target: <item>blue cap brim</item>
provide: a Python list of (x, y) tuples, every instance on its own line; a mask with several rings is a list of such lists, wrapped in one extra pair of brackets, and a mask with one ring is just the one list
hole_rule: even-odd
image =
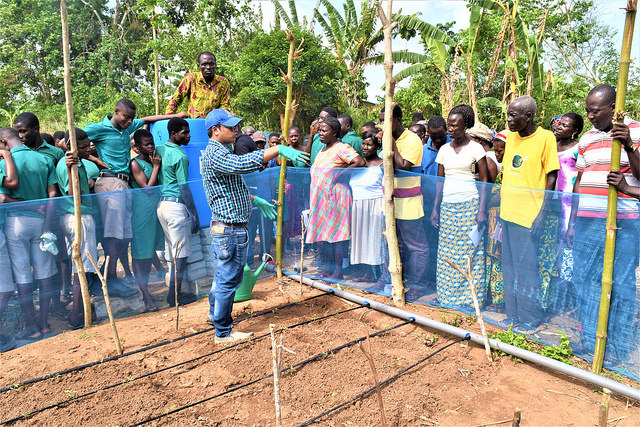
[(235, 117), (229, 117), (228, 119), (221, 123), (220, 124), (227, 127), (233, 127), (237, 125), (241, 122), (243, 121), (243, 119)]

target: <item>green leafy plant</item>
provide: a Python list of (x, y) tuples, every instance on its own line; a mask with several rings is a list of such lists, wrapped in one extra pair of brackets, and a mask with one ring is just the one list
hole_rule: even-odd
[(571, 359), (573, 355), (573, 351), (570, 346), (570, 342), (569, 337), (560, 331), (558, 331), (561, 336), (561, 342), (556, 346), (543, 346), (541, 353), (542, 355), (562, 362), (571, 365), (572, 363)]

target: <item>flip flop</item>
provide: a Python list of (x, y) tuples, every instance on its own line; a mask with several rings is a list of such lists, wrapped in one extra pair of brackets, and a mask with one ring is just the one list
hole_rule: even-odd
[(144, 309), (143, 313), (148, 313), (160, 311), (158, 307), (154, 305), (155, 306), (149, 307), (145, 307), (145, 311)]

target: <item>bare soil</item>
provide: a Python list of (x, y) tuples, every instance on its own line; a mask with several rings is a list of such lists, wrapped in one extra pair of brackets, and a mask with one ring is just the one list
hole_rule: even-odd
[[(0, 421), (115, 383), (124, 384), (37, 414), (17, 424), (57, 425), (129, 425), (194, 403), (270, 374), (272, 370), (271, 344), (268, 338), (255, 339), (214, 355), (138, 380), (132, 378), (230, 346), (214, 344), (214, 335), (211, 331), (151, 350), (0, 394)], [(381, 393), (389, 425), (484, 425), (501, 421), (510, 426), (515, 408), (522, 410), (522, 425), (597, 425), (601, 395), (589, 384), (547, 371), (537, 366), (503, 357), (489, 365), (482, 347), (466, 342), (453, 345), (384, 387)], [(283, 425), (296, 425), (356, 396), (373, 385), (373, 376), (366, 358), (357, 346), (351, 346), (283, 374), (281, 381)], [(0, 354), (0, 387), (115, 355), (115, 348), (109, 324), (105, 323), (87, 329), (68, 332)], [(288, 366), (362, 336), (399, 324), (401, 320), (364, 308), (284, 330), (284, 346), (296, 353), (284, 352), (284, 367)], [(268, 378), (256, 383), (152, 422), (165, 425), (274, 425), (273, 380)], [(118, 328), (125, 352), (211, 328), (204, 323), (209, 304), (206, 299), (180, 308), (180, 330), (175, 330), (175, 308), (118, 320)], [(371, 339), (372, 354), (381, 382), (456, 339), (416, 325), (407, 325)], [(239, 323), (236, 329), (255, 332), (257, 337), (269, 332), (269, 323), (281, 328), (351, 308), (352, 304), (331, 295), (308, 301)], [(299, 285), (293, 281), (270, 278), (257, 282), (252, 300), (234, 305), (235, 318), (303, 299), (320, 292), (305, 286), (301, 299)], [(372, 394), (316, 421), (322, 425), (381, 425), (380, 409), (376, 395)], [(610, 425), (627, 426), (640, 425), (640, 408), (637, 402), (613, 396), (609, 413)], [(442, 321), (443, 310), (410, 303), (405, 309)], [(462, 316), (462, 327), (476, 331), (480, 330), (470, 317)], [(386, 297), (367, 295), (388, 303)]]

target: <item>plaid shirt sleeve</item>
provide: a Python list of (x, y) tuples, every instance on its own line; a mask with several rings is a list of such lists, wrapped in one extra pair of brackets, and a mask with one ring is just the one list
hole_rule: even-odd
[[(240, 156), (234, 154), (230, 152), (224, 147), (218, 143), (210, 143), (209, 147), (205, 152), (203, 158), (203, 173), (209, 170), (224, 174), (247, 174), (261, 169), (264, 155), (264, 150), (259, 150)], [(212, 144), (219, 144), (218, 148)]]

